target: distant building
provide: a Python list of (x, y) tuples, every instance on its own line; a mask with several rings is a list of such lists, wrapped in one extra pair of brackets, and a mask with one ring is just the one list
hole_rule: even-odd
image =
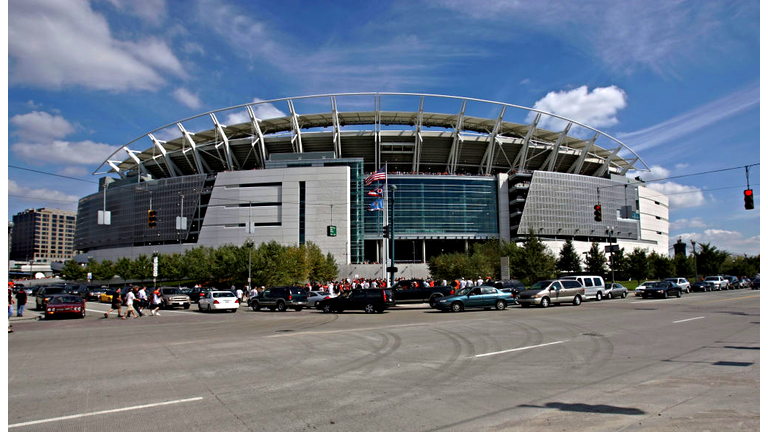
[(687, 246), (684, 242), (683, 243), (681, 238), (678, 238), (677, 243), (674, 244), (674, 256), (676, 257), (679, 255), (685, 256), (687, 255), (686, 248), (687, 250)]
[(28, 209), (13, 216), (13, 229), (11, 235), (11, 244), (9, 256), (9, 260), (43, 263), (49, 263), (55, 261), (64, 261), (72, 259), (74, 252), (73, 242), (76, 225), (76, 212), (57, 209), (39, 208), (41, 209)]

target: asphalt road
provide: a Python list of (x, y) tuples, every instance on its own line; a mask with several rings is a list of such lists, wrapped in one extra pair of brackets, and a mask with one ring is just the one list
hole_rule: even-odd
[(88, 316), (83, 320), (16, 321), (8, 343), (8, 428), (20, 431), (100, 431), (122, 429), (149, 431), (369, 431), (499, 431), (600, 431), (759, 430), (759, 290), (686, 294), (682, 299), (644, 300), (635, 297), (554, 307), (444, 313), (413, 305), (370, 316), (363, 313), (324, 314), (313, 310), (278, 312), (199, 313), (195, 309), (163, 311), (161, 316), (126, 320), (102, 318), (107, 304), (88, 303)]

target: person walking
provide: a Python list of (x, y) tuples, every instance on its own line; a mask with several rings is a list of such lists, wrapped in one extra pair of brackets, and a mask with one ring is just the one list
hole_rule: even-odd
[(134, 291), (138, 290), (135, 286), (133, 290), (129, 290), (125, 296), (125, 300), (126, 312), (122, 318), (124, 320), (133, 314), (135, 319), (139, 317), (133, 305), (136, 298)]
[(8, 316), (9, 322), (8, 329), (8, 333), (13, 333), (13, 330), (11, 329), (10, 318), (12, 316), (13, 312), (13, 306), (14, 302), (12, 290), (10, 287), (8, 290), (8, 304), (9, 302), (8, 309)]
[(139, 316), (143, 316), (144, 315), (144, 311), (147, 306), (148, 300), (146, 292), (146, 286), (142, 286), (138, 293), (138, 309), (137, 309)]
[(27, 300), (27, 295), (24, 289), (20, 289), (17, 293), (16, 295), (17, 313), (17, 317), (22, 317), (25, 307)]
[(116, 309), (118, 317), (122, 317), (121, 309), (122, 303), (121, 292), (121, 288), (117, 288), (111, 299), (111, 307), (108, 312), (104, 313), (105, 318), (108, 318), (110, 313)]
[(152, 316), (160, 316), (160, 313), (158, 311), (160, 307), (161, 303), (161, 296), (159, 290), (156, 289), (152, 294), (151, 302), (151, 306), (150, 307), (152, 308), (151, 313)]
[(238, 303), (241, 304), (242, 304), (243, 296), (243, 291), (241, 288), (237, 288), (236, 291), (236, 295), (238, 299)]

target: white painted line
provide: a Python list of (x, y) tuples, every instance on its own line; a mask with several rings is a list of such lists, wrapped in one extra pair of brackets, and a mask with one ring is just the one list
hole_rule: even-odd
[(33, 421), (8, 425), (8, 429), (13, 428), (33, 425), (58, 421), (65, 420), (74, 419), (92, 416), (106, 414), (128, 411), (159, 406), (190, 402), (202, 400), (204, 397), (194, 397), (196, 398), (183, 399), (158, 403), (129, 407), (80, 414)]
[(698, 317), (686, 319), (675, 321), (672, 322), (674, 323), (680, 323), (695, 320), (706, 318), (703, 316), (700, 317)]
[(646, 300), (631, 302), (631, 304), (637, 304), (653, 302), (667, 301), (674, 300), (679, 300), (676, 298), (669, 298), (667, 299), (662, 299)]
[(495, 352), (487, 353), (483, 354), (479, 354), (475, 356), (476, 358), (494, 355), (512, 352), (526, 350), (534, 348), (542, 347), (550, 345), (559, 344), (569, 341), (567, 340), (562, 340), (564, 341), (559, 341), (542, 344), (538, 345), (523, 347), (512, 349)]

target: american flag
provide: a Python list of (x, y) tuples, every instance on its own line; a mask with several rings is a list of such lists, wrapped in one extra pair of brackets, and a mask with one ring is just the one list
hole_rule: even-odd
[(375, 181), (384, 180), (386, 180), (386, 167), (381, 167), (379, 170), (373, 173), (366, 178), (365, 178), (364, 182), (366, 186), (368, 186)]
[(368, 192), (367, 194), (368, 196), (377, 197), (382, 197), (383, 195), (383, 191), (381, 187), (377, 188)]

